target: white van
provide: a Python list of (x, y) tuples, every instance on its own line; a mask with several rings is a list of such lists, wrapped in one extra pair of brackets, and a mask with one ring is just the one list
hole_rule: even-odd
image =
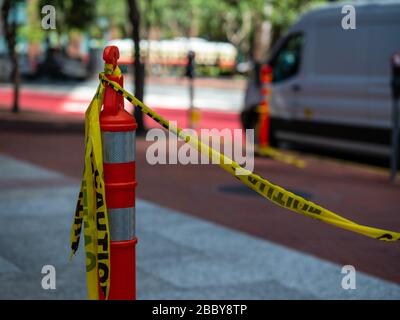
[(391, 76), (390, 60), (393, 54), (400, 51), (400, 1), (371, 1), (364, 3), (350, 2), (356, 9), (356, 29), (342, 29), (343, 7), (346, 3), (339, 3), (316, 9), (305, 14), (276, 45), (268, 62), (273, 68), (273, 78), (271, 102), (271, 132), (272, 142), (283, 141), (297, 142), (316, 145), (384, 155), (389, 155), (392, 100), (391, 102), (390, 80)]

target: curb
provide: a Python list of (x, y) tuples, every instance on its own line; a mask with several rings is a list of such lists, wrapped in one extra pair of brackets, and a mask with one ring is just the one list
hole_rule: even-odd
[(84, 115), (70, 116), (61, 115), (26, 111), (22, 111), (18, 113), (14, 113), (4, 110), (0, 110), (0, 131), (37, 132), (72, 133), (77, 133), (81, 134), (84, 133)]

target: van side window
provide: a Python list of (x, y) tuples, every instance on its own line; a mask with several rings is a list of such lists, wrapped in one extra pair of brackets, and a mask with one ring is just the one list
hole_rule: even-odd
[(298, 73), (301, 61), (301, 53), (303, 45), (304, 39), (303, 34), (297, 33), (299, 34), (294, 34), (288, 37), (276, 54), (272, 60), (271, 64), (273, 68), (273, 82), (279, 82), (287, 79), (294, 76)]

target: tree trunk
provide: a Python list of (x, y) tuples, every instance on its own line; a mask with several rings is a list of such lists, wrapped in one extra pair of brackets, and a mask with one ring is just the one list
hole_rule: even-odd
[(252, 49), (252, 60), (256, 62), (257, 63), (262, 63), (265, 58), (264, 56), (263, 39), (263, 26), (261, 17), (258, 13), (253, 17), (254, 19), (253, 42), (251, 47)]
[[(140, 54), (140, 14), (137, 0), (128, 0), (129, 12), (129, 19), (131, 23), (132, 29), (132, 37), (134, 44), (134, 94), (139, 100), (143, 101), (144, 93), (144, 78), (145, 74), (144, 69), (144, 64), (142, 64)], [(143, 118), (143, 113), (138, 108), (134, 108), (134, 114), (138, 125), (137, 132), (138, 134), (142, 134), (145, 130)]]
[(12, 72), (11, 76), (13, 84), (13, 102), (12, 111), (16, 113), (19, 112), (19, 93), (20, 81), (18, 60), (18, 56), (16, 50), (16, 21), (15, 16), (11, 24), (8, 23), (10, 14), (12, 7), (12, 0), (5, 0), (1, 9), (3, 27), (7, 43), (8, 51), (12, 66)]
[(282, 34), (282, 28), (279, 26), (272, 26), (271, 34), (271, 38), (269, 47), (272, 48), (280, 38)]

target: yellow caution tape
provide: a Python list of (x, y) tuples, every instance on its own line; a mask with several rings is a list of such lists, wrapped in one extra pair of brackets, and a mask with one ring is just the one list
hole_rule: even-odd
[(238, 179), (244, 184), (275, 204), (295, 212), (311, 218), (317, 219), (344, 229), (365, 235), (366, 236), (385, 241), (395, 241), (400, 239), (400, 233), (390, 231), (361, 225), (349, 220), (297, 195), (294, 194), (243, 168), (237, 163), (214, 149), (203, 143), (195, 137), (188, 134), (159, 115), (146, 105), (131, 94), (123, 89), (119, 84), (106, 78), (104, 74), (100, 74), (99, 78), (102, 82), (107, 84), (146, 114), (166, 129), (172, 132), (196, 149), (201, 153), (205, 153), (212, 159), (216, 158), (220, 160), (218, 165)]
[[(102, 145), (99, 117), (101, 108), (103, 103), (104, 90), (104, 86), (101, 82), (96, 93), (85, 113), (85, 155), (84, 170), (82, 182), (72, 226), (70, 243), (71, 247), (71, 259), (78, 249), (81, 231), (83, 222), (86, 260), (86, 273), (88, 294), (88, 298), (92, 300), (99, 300), (99, 288), (106, 300), (108, 298), (110, 283), (110, 245), (108, 216), (106, 204), (103, 170)], [(122, 75), (118, 67), (114, 69), (112, 65), (105, 65), (105, 73), (117, 76)]]
[(256, 149), (256, 152), (260, 155), (269, 157), (277, 161), (292, 165), (298, 168), (304, 168), (306, 165), (305, 161), (294, 156), (289, 154), (284, 153), (272, 147), (268, 146), (269, 147), (260, 147)]

